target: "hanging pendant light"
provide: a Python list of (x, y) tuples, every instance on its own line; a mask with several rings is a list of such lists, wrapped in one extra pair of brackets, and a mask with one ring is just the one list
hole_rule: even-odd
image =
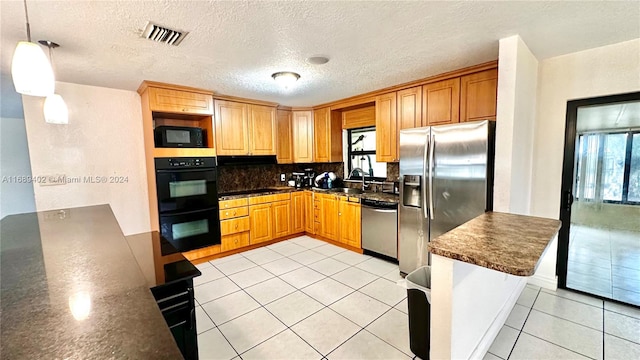
[(11, 73), (16, 91), (21, 94), (35, 96), (47, 96), (54, 93), (55, 81), (51, 65), (42, 49), (38, 44), (31, 42), (30, 26), (28, 16), (26, 0), (24, 0), (25, 15), (26, 19), (27, 41), (22, 41), (18, 42), (13, 56)]
[[(56, 124), (68, 124), (68, 109), (66, 104), (61, 95), (57, 94), (51, 94), (46, 97), (43, 108), (45, 120), (47, 123)], [(48, 47), (49, 49), (49, 54), (50, 62), (53, 68), (53, 49), (59, 47), (59, 44), (53, 42), (48, 40), (40, 40), (39, 43)]]

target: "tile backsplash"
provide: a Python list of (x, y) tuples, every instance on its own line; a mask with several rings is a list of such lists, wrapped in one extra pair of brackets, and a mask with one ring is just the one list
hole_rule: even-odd
[(286, 186), (287, 182), (280, 182), (280, 174), (285, 172), (287, 181), (291, 176), (292, 172), (304, 172), (305, 168), (313, 168), (316, 174), (323, 172), (333, 172), (340, 178), (344, 178), (344, 165), (341, 161), (336, 163), (287, 164), (265, 165), (252, 165), (222, 166), (218, 167), (218, 192), (222, 193), (241, 190), (249, 190), (280, 186)]

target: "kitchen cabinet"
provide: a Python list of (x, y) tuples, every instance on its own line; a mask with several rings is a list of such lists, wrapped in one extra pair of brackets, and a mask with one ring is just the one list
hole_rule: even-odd
[(419, 86), (402, 90), (397, 92), (397, 134), (396, 143), (397, 147), (396, 152), (396, 161), (399, 161), (400, 153), (400, 130), (414, 128), (422, 126), (422, 88)]
[(248, 104), (234, 102), (221, 100), (215, 100), (214, 104), (215, 108), (215, 120), (217, 152), (218, 155), (249, 155), (249, 141), (248, 134), (249, 130), (248, 117)]
[(313, 156), (314, 162), (338, 162), (342, 161), (342, 120), (341, 113), (337, 112), (332, 113), (329, 107), (315, 109), (313, 112)]
[(339, 240), (338, 198), (337, 195), (319, 194), (320, 204), (320, 235), (331, 240), (335, 241)]
[(304, 222), (305, 220), (304, 231), (310, 234), (315, 234), (314, 227), (315, 229), (314, 208), (314, 193), (310, 191), (304, 191)]
[(249, 245), (250, 223), (248, 202), (247, 199), (237, 199), (233, 200), (219, 201), (219, 211), (221, 238), (221, 246), (220, 251), (224, 252), (244, 247)]
[(375, 126), (375, 105), (360, 108), (342, 111), (342, 129), (350, 129), (366, 127)]
[(309, 163), (313, 162), (313, 145), (314, 141), (313, 132), (313, 114), (311, 110), (307, 110), (303, 111), (292, 111), (293, 129), (293, 163)]
[(424, 85), (422, 89), (423, 104), (422, 111), (423, 118), (422, 125), (426, 126), (448, 124), (458, 123), (460, 110), (460, 77), (456, 78), (440, 81)]
[(293, 142), (292, 138), (293, 116), (291, 111), (278, 109), (276, 117), (276, 148), (277, 162), (280, 164), (288, 164), (294, 162), (293, 155)]
[(400, 130), (414, 128), (422, 126), (422, 89), (420, 86), (402, 90), (397, 92), (397, 119), (398, 135)]
[(276, 111), (274, 107), (249, 104), (248, 108), (249, 110), (249, 155), (276, 155)]
[(149, 87), (149, 109), (156, 112), (177, 113), (199, 115), (213, 115), (213, 99), (211, 94), (156, 87)]
[(375, 121), (376, 127), (376, 162), (393, 162), (398, 161), (398, 144), (396, 109), (396, 92), (376, 96), (375, 104), (376, 110), (376, 117)]
[(273, 224), (273, 237), (278, 238), (286, 236), (291, 234), (291, 208), (290, 210), (291, 201), (287, 200), (288, 201), (281, 201), (273, 203), (271, 205)]
[(305, 215), (306, 209), (305, 192), (293, 192), (291, 195), (291, 234), (296, 234), (305, 232)]
[(497, 91), (498, 71), (496, 68), (460, 77), (460, 99), (460, 122), (483, 120), (496, 120)]
[(339, 242), (352, 247), (361, 248), (361, 206), (359, 202), (352, 202), (348, 197), (341, 197), (339, 201), (339, 209), (338, 218), (339, 216), (340, 237)]
[(250, 244), (254, 244), (271, 240), (274, 238), (273, 233), (273, 222), (272, 203), (264, 203), (266, 204), (253, 205), (249, 207), (250, 227)]
[(276, 132), (275, 111), (274, 107), (258, 105), (216, 99), (214, 103), (215, 111), (215, 120), (217, 151), (217, 155), (276, 155)]

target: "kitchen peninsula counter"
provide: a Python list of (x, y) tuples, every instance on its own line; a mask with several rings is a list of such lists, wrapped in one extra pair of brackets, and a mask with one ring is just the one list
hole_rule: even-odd
[(558, 220), (495, 212), (487, 212), (436, 238), (428, 246), (431, 257), (431, 358), (479, 359), (484, 357), (506, 320), (528, 281), (529, 277), (534, 274), (546, 251), (556, 244), (556, 236), (561, 224)]
[(543, 254), (561, 226), (561, 222), (557, 220), (497, 212), (487, 212), (436, 238), (428, 246), (430, 253), (518, 276), (533, 276)]
[(101, 205), (8, 216), (0, 222), (1, 308), (1, 359), (60, 359), (64, 358), (95, 359), (180, 359), (182, 356), (149, 288), (149, 283), (141, 271), (109, 206)]

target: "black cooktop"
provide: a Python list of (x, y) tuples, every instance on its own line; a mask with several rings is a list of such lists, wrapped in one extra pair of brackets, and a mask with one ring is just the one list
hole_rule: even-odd
[(282, 190), (265, 188), (263, 189), (243, 190), (220, 193), (219, 196), (226, 196), (245, 195), (272, 192), (284, 191), (286, 190)]

